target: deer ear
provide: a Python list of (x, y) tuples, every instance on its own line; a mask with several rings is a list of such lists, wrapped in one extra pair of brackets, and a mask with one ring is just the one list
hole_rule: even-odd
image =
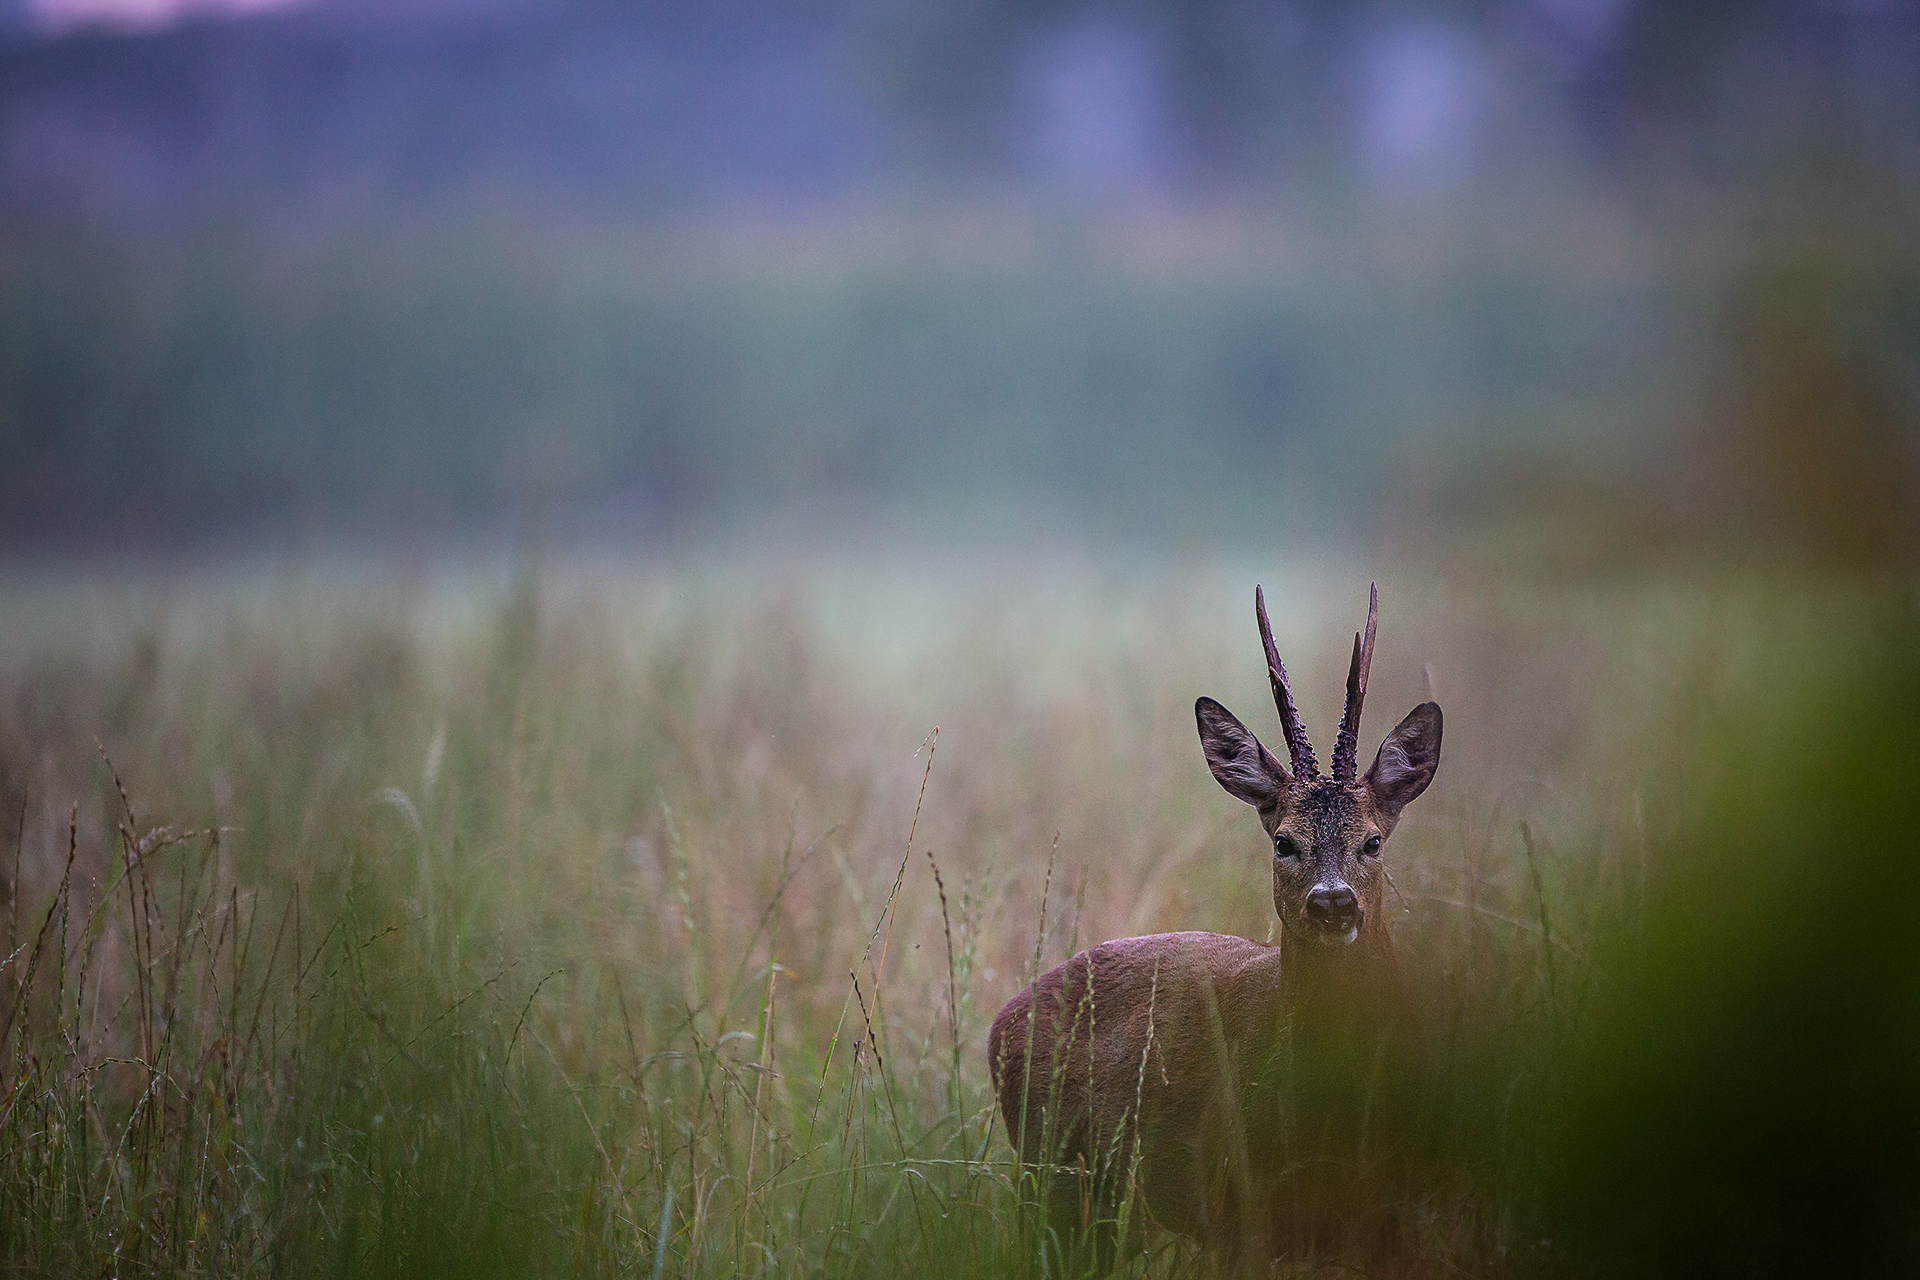
[(1213, 776), (1228, 793), (1260, 810), (1265, 815), (1278, 806), (1291, 779), (1276, 757), (1222, 705), (1209, 697), (1196, 700), (1195, 712), (1204, 754)]
[(1425, 791), (1435, 774), (1440, 754), (1442, 735), (1442, 715), (1440, 707), (1433, 701), (1415, 707), (1384, 740), (1365, 778), (1366, 784), (1383, 819), (1389, 824), (1396, 820), (1401, 809)]

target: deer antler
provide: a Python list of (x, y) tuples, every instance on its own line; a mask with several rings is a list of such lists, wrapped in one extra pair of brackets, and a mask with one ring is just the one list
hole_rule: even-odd
[(1313, 749), (1302, 724), (1292, 696), (1286, 672), (1277, 650), (1265, 608), (1263, 590), (1256, 585), (1256, 615), (1268, 665), (1270, 682), (1289, 751), (1292, 770), (1296, 778), (1303, 780), (1318, 778), (1318, 765)]
[(1373, 650), (1377, 616), (1377, 584), (1370, 586), (1369, 610), (1363, 637), (1357, 632), (1347, 683), (1346, 704), (1333, 753), (1332, 774), (1337, 781), (1353, 781), (1357, 772), (1357, 740), (1362, 708)]

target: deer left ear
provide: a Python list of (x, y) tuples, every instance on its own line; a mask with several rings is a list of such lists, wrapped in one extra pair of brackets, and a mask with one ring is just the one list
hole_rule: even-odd
[(1442, 713), (1437, 703), (1427, 702), (1413, 709), (1384, 740), (1364, 780), (1383, 821), (1391, 826), (1403, 808), (1427, 789), (1437, 769), (1442, 737)]
[(1195, 710), (1203, 751), (1211, 772), (1223, 788), (1237, 798), (1255, 807), (1266, 818), (1278, 809), (1291, 779), (1273, 754), (1223, 706), (1209, 697), (1200, 697), (1196, 703)]

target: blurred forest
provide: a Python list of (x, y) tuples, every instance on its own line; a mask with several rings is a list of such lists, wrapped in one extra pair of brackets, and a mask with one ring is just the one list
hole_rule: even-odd
[(247, 18), (195, 17), (158, 30), (38, 29), (19, 5), (0, 24), (0, 544), (17, 551), (526, 533), (595, 541), (670, 538), (800, 513), (831, 528), (842, 510), (1030, 515), (1088, 536), (1238, 542), (1361, 535), (1415, 543), (1436, 527), (1508, 543), (1546, 518), (1579, 556), (1785, 543), (1824, 555), (1904, 558), (1915, 534), (1920, 378), (1920, 10), (1903, 3), (1660, 6), (1638, 0), (1499, 0), (1470, 4), (1206, 4), (638, 3), (585, 0), (324, 0)]

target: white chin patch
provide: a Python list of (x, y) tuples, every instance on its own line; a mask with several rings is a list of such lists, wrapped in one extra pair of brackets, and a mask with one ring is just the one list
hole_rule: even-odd
[(1342, 931), (1337, 932), (1330, 930), (1320, 930), (1313, 934), (1322, 945), (1333, 946), (1342, 946), (1349, 945), (1356, 941), (1359, 933), (1359, 926), (1355, 924)]

